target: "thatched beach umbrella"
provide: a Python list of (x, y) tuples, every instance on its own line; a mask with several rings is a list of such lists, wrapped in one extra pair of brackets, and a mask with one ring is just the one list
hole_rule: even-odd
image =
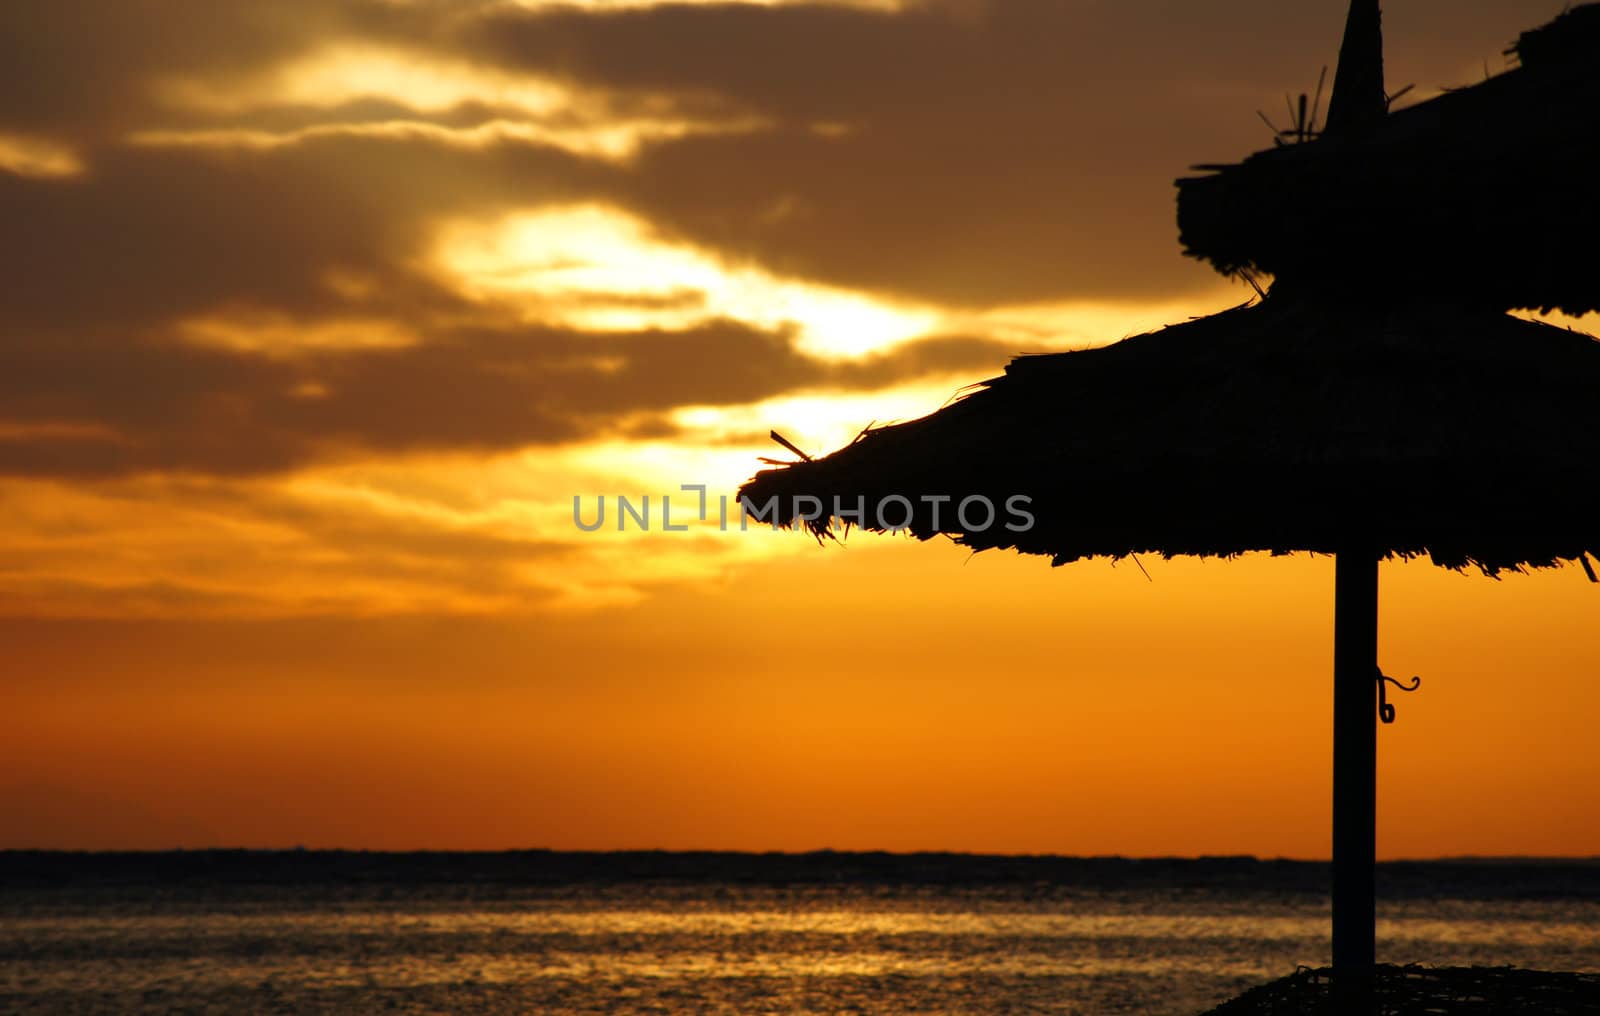
[(1377, 562), (1425, 555), (1443, 567), (1497, 572), (1577, 562), (1595, 579), (1588, 555), (1600, 556), (1600, 342), (1576, 332), (1508, 316), (1508, 308), (1600, 309), (1600, 276), (1588, 251), (1600, 214), (1588, 157), (1600, 150), (1600, 4), (1580, 7), (1518, 41), (1519, 68), (1391, 115), (1383, 88), (1378, 0), (1353, 0), (1325, 130), (1302, 121), (1287, 144), (1180, 184), (1180, 224), (1186, 249), (1226, 272), (1257, 271), (1277, 279), (1260, 302), (1092, 350), (1023, 357), (931, 417), (866, 431), (844, 450), (761, 472), (740, 492), (747, 507), (765, 519), (830, 536), (840, 522), (929, 538), (942, 533), (973, 549), (1010, 548), (1061, 563), (1097, 556), (1318, 552), (1336, 555), (1333, 905), (1335, 988), (1354, 991), (1347, 1012), (1369, 1004), (1374, 942), (1375, 734), (1385, 681), (1376, 661)]

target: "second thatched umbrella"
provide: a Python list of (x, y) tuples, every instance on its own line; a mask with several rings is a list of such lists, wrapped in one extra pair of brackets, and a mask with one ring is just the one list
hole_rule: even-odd
[[(1065, 562), (1096, 556), (1322, 552), (1336, 556), (1333, 902), (1335, 987), (1349, 1012), (1371, 1009), (1376, 733), (1378, 714), (1392, 719), (1376, 657), (1377, 562), (1425, 555), (1441, 566), (1496, 572), (1577, 562), (1595, 579), (1589, 556), (1600, 556), (1600, 343), (1586, 335), (1506, 315), (1506, 308), (1558, 306), (1577, 313), (1600, 307), (1592, 256), (1582, 249), (1600, 215), (1587, 168), (1598, 136), (1592, 105), (1600, 88), (1600, 5), (1581, 6), (1520, 42), (1523, 66), (1499, 78), (1389, 116), (1376, 0), (1353, 0), (1325, 133), (1300, 123), (1294, 141), (1211, 175), (1181, 182), (1184, 244), (1225, 271), (1257, 268), (1279, 279), (1263, 301), (1093, 350), (1021, 358), (946, 408), (921, 420), (867, 431), (840, 452), (762, 472), (740, 492), (747, 507), (765, 519), (830, 535), (841, 520), (875, 530), (907, 530), (923, 540), (942, 533), (973, 549), (1008, 548)], [(1470, 245), (1473, 215), (1485, 222), (1487, 250)], [(1379, 270), (1367, 262), (1379, 255), (1399, 259)]]

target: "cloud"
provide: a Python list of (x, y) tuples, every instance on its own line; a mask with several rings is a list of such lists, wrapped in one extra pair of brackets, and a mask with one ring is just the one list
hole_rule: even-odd
[[(350, 30), (354, 10), (377, 5), (320, 3), (315, 0), (284, 0), (271, 4), (214, 3), (209, 0), (123, 0), (110, 4), (92, 0), (14, 0), (0, 7), (0, 124), (60, 130), (85, 138), (104, 137), (128, 125), (149, 111), (152, 85), (160, 75), (181, 68), (196, 71), (208, 68), (234, 70), (269, 65), (303, 50), (309, 41)], [(379, 30), (380, 22), (374, 17), (368, 30)]]
[[(711, 575), (746, 552), (686, 542), (639, 565), (636, 548), (608, 541), (572, 546), (559, 521), (564, 496), (679, 472), (736, 485), (777, 426), (808, 447), (827, 448), (874, 419), (931, 410), (960, 384), (992, 374), (1015, 352), (1096, 344), (1241, 299), (1176, 250), (1171, 181), (1191, 162), (1235, 158), (1269, 141), (1253, 112), (1313, 83), (1336, 49), (1341, 5), (1208, 5), (1148, 0), (1112, 5), (1064, 0), (909, 0), (903, 3), (531, 3), (359, 0), (217, 3), (206, 0), (16, 0), (0, 10), (0, 482), (16, 525), (2, 547), (21, 568), (0, 585), (0, 610), (203, 612), (502, 610), (521, 603), (626, 602), (675, 577)], [(1457, 84), (1556, 5), (1420, 2), (1389, 13), (1393, 83)], [(436, 505), (480, 488), (488, 500), (462, 515)]]
[(894, 12), (914, 5), (918, 0), (510, 0), (511, 6), (530, 11), (579, 11), (591, 14), (602, 14), (667, 6), (744, 4), (756, 7), (773, 7), (782, 5), (799, 6), (807, 5), (849, 7)]
[[(575, 79), (631, 89), (705, 90), (738, 97), (782, 126), (750, 135), (691, 139), (647, 153), (618, 198), (644, 216), (708, 246), (830, 284), (966, 305), (1077, 298), (1144, 299), (1207, 286), (1208, 272), (1178, 255), (1171, 183), (1193, 163), (1238, 157), (1269, 142), (1253, 111), (1279, 106), (1284, 90), (1313, 88), (1319, 68), (1334, 61), (1342, 18), (1339, 5), (1287, 8), (1260, 0), (1219, 13), (1206, 5), (1150, 2), (1112, 5), (1017, 0), (965, 6), (968, 16), (955, 17), (953, 5), (921, 4), (896, 15), (833, 7), (654, 7), (595, 17), (574, 10), (530, 12), (498, 7), (461, 28), (464, 41), (503, 66), (554, 68)], [(1503, 5), (1430, 3), (1391, 18), (1391, 67), (1396, 74), (1426, 74), (1424, 85), (1460, 82), (1462, 54), (1493, 56), (1522, 28), (1552, 11), (1508, 12)], [(1448, 50), (1435, 39), (1440, 23), (1457, 33)]]
[(7, 298), (0, 310), (0, 326), (11, 332), (26, 327), (76, 327), (117, 321), (136, 334), (142, 325), (172, 319), (225, 300), (297, 309), (332, 304), (322, 280), (327, 271), (343, 266), (381, 273), (389, 268), (388, 244), (403, 243), (407, 220), (387, 217), (393, 206), (375, 178), (362, 187), (357, 166), (310, 181), (321, 159), (265, 158), (241, 165), (169, 152), (102, 150), (93, 155), (91, 178), (71, 186), (0, 176), (0, 215), (7, 223)]
[(246, 128), (147, 130), (133, 133), (128, 139), (135, 145), (154, 147), (264, 150), (291, 146), (326, 138), (350, 137), (424, 141), (470, 149), (480, 149), (500, 144), (515, 143), (556, 148), (576, 156), (625, 163), (634, 158), (645, 145), (700, 134), (737, 133), (759, 128), (760, 122), (747, 119), (704, 123), (681, 119), (612, 122), (566, 126), (554, 126), (501, 119), (492, 119), (462, 127), (398, 120), (319, 124), (281, 131)]
[[(934, 370), (996, 368), (1010, 348), (979, 338), (925, 339), (855, 363), (838, 364), (799, 352), (792, 337), (723, 321), (674, 332), (596, 333), (534, 327), (466, 328), (413, 345), (386, 344), (383, 332), (362, 343), (281, 345), (272, 356), (258, 354), (249, 331), (223, 320), (189, 323), (185, 329), (208, 338), (203, 345), (85, 339), (0, 349), (0, 412), (9, 422), (11, 440), (0, 434), (0, 474), (89, 476), (171, 471), (227, 475), (278, 472), (321, 461), (429, 450), (502, 450), (616, 435), (682, 404), (723, 405), (757, 401), (788, 390), (881, 387)], [(314, 327), (295, 333), (301, 338), (320, 336)]]
[[(714, 102), (705, 95), (680, 96), (656, 91), (636, 93), (589, 87), (535, 73), (497, 70), (419, 50), (369, 44), (326, 45), (284, 64), (245, 75), (165, 78), (157, 89), (163, 105), (229, 126), (136, 130), (129, 139), (141, 145), (263, 149), (341, 135), (412, 138), (472, 148), (510, 141), (554, 147), (584, 158), (628, 162), (645, 146), (699, 134), (738, 133), (762, 130), (766, 121), (742, 111), (732, 98)], [(373, 118), (375, 108), (389, 112), (386, 118)]]
[(710, 253), (655, 235), (645, 222), (597, 204), (548, 208), (490, 223), (451, 223), (439, 240), (436, 260), (460, 292), (512, 302), (530, 319), (591, 329), (655, 327), (675, 328), (722, 317), (769, 330), (792, 325), (799, 349), (812, 355), (856, 356), (889, 348), (928, 332), (939, 320), (936, 308), (899, 305), (843, 290), (777, 278), (757, 266), (724, 263)]
[(72, 178), (85, 172), (83, 163), (72, 149), (43, 138), (4, 132), (0, 132), (0, 170), (20, 176), (45, 179)]
[[(16, 273), (21, 300), (63, 313), (193, 312), (197, 298), (303, 300), (300, 266), (319, 261), (372, 270), (396, 256), (434, 217), (556, 201), (615, 204), (699, 247), (777, 275), (916, 302), (976, 306), (1055, 300), (1164, 298), (1210, 286), (1209, 272), (1177, 254), (1170, 183), (1190, 162), (1234, 157), (1267, 142), (1253, 114), (1289, 88), (1309, 88), (1335, 49), (1340, 11), (1251, 3), (1222, 19), (1200, 5), (1145, 2), (1109, 6), (1023, 0), (1002, 4), (915, 3), (896, 13), (824, 4), (583, 6), (360, 2), (258, 5), (24, 0), (0, 14), (7, 51), (0, 126), (22, 137), (50, 137), (96, 178), (93, 188), (10, 187), (0, 206), (27, 258)], [(1424, 3), (1390, 14), (1391, 71), (1431, 84), (1452, 82), (1545, 12), (1494, 5)], [(169, 289), (210, 284), (212, 291), (174, 308)], [(1423, 34), (1431, 19), (1452, 29), (1449, 47)], [(94, 299), (68, 284), (89, 279)], [(127, 143), (169, 150), (128, 152)]]
[[(9, 570), (0, 586), (0, 612), (36, 616), (300, 616), (320, 614), (477, 613), (532, 609), (553, 597), (551, 585), (518, 578), (530, 565), (555, 561), (562, 548), (463, 512), (406, 513), (369, 502), (358, 506), (328, 492), (339, 488), (336, 474), (321, 478), (217, 480), (140, 477), (89, 484), (39, 480), (0, 480), (0, 499), (9, 519), (4, 545)], [(412, 490), (431, 472), (426, 463), (413, 463)], [(411, 495), (417, 505), (428, 503), (419, 493)]]

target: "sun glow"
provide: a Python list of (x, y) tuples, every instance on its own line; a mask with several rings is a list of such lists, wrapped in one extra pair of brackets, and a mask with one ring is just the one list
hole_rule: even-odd
[(1070, 350), (1102, 346), (1243, 303), (1246, 297), (1236, 288), (1222, 282), (1194, 295), (1159, 301), (1096, 301), (1046, 302), (1007, 305), (977, 310), (948, 310), (943, 330), (951, 334), (979, 334), (1012, 344), (1017, 352)]
[(856, 393), (829, 392), (797, 393), (739, 406), (685, 406), (674, 411), (671, 418), (693, 436), (691, 440), (719, 446), (734, 442), (742, 445), (744, 474), (748, 474), (755, 454), (780, 458), (792, 457), (769, 439), (768, 432), (775, 429), (812, 455), (826, 454), (849, 443), (866, 427), (907, 421), (930, 414), (955, 397), (972, 378), (950, 375), (921, 378), (892, 388)]
[(460, 290), (476, 298), (513, 304), (529, 320), (590, 330), (683, 329), (717, 319), (731, 319), (765, 329), (794, 328), (800, 349), (821, 357), (850, 358), (882, 351), (929, 332), (940, 320), (935, 309), (900, 305), (850, 291), (779, 277), (754, 265), (734, 265), (686, 243), (661, 237), (639, 218), (602, 205), (586, 204), (517, 214), (495, 223), (459, 222), (448, 225), (440, 234), (433, 262)]
[(80, 176), (86, 171), (83, 162), (71, 148), (47, 139), (0, 131), (0, 170), (23, 177), (41, 179), (62, 179)]
[(226, 81), (173, 78), (163, 83), (159, 93), (173, 106), (216, 114), (237, 114), (272, 106), (336, 107), (360, 100), (377, 99), (392, 102), (419, 113), (444, 113), (469, 102), (514, 110), (534, 116), (550, 116), (569, 108), (574, 98), (571, 88), (539, 76), (501, 72), (469, 63), (373, 45), (337, 45), (320, 49), (259, 75)]
[(284, 313), (263, 311), (240, 311), (186, 319), (176, 325), (177, 334), (185, 341), (195, 345), (278, 358), (288, 358), (319, 351), (405, 348), (416, 345), (421, 339), (412, 329), (398, 321), (381, 318), (340, 317), (314, 321), (305, 321)]
[(648, 145), (698, 135), (745, 132), (761, 128), (766, 122), (756, 117), (723, 121), (698, 121), (687, 119), (635, 119), (567, 126), (498, 119), (462, 127), (407, 120), (314, 125), (285, 131), (238, 128), (187, 130), (144, 130), (129, 135), (130, 144), (146, 147), (272, 150), (339, 138), (357, 138), (396, 142), (421, 141), (463, 149), (483, 149), (504, 144), (527, 144), (559, 149), (580, 157), (620, 163), (633, 159)]
[[(145, 128), (129, 133), (130, 143), (150, 147), (273, 149), (342, 136), (400, 141), (415, 140), (473, 149), (508, 143), (545, 145), (587, 158), (626, 163), (647, 145), (699, 134), (752, 132), (768, 126), (768, 120), (726, 104), (708, 111), (703, 96), (692, 115), (671, 95), (626, 93), (381, 46), (330, 46), (253, 77), (229, 80), (172, 78), (158, 89), (167, 105), (189, 112), (246, 119), (264, 110), (304, 109), (310, 122), (286, 128), (239, 122), (223, 127)], [(341, 107), (364, 101), (388, 102), (409, 112), (411, 117), (337, 119)], [(461, 114), (482, 113), (473, 123), (459, 123)]]
[(759, 7), (802, 6), (808, 4), (824, 4), (851, 7), (895, 13), (906, 8), (907, 0), (510, 0), (514, 6), (535, 11), (568, 9), (593, 12), (632, 10), (672, 5), (691, 5), (734, 4)]

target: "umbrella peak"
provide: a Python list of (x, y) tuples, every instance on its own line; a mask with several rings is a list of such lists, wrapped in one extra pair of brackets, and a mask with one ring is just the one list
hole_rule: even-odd
[(1377, 124), (1387, 115), (1389, 99), (1385, 90), (1380, 0), (1352, 0), (1348, 14), (1324, 134), (1334, 136), (1361, 131)]
[(1178, 226), (1183, 250), (1229, 276), (1265, 276), (1373, 299), (1403, 301), (1421, 293), (1479, 310), (1558, 309), (1576, 317), (1600, 309), (1600, 280), (1592, 270), (1591, 237), (1600, 232), (1600, 202), (1596, 202), (1591, 156), (1600, 146), (1600, 4), (1584, 4), (1521, 36), (1512, 48), (1520, 65), (1475, 85), (1456, 89), (1391, 114), (1383, 87), (1381, 19), (1376, 0), (1352, 3), (1327, 125), (1319, 135), (1256, 153), (1234, 165), (1205, 164), (1204, 174), (1179, 179)]

